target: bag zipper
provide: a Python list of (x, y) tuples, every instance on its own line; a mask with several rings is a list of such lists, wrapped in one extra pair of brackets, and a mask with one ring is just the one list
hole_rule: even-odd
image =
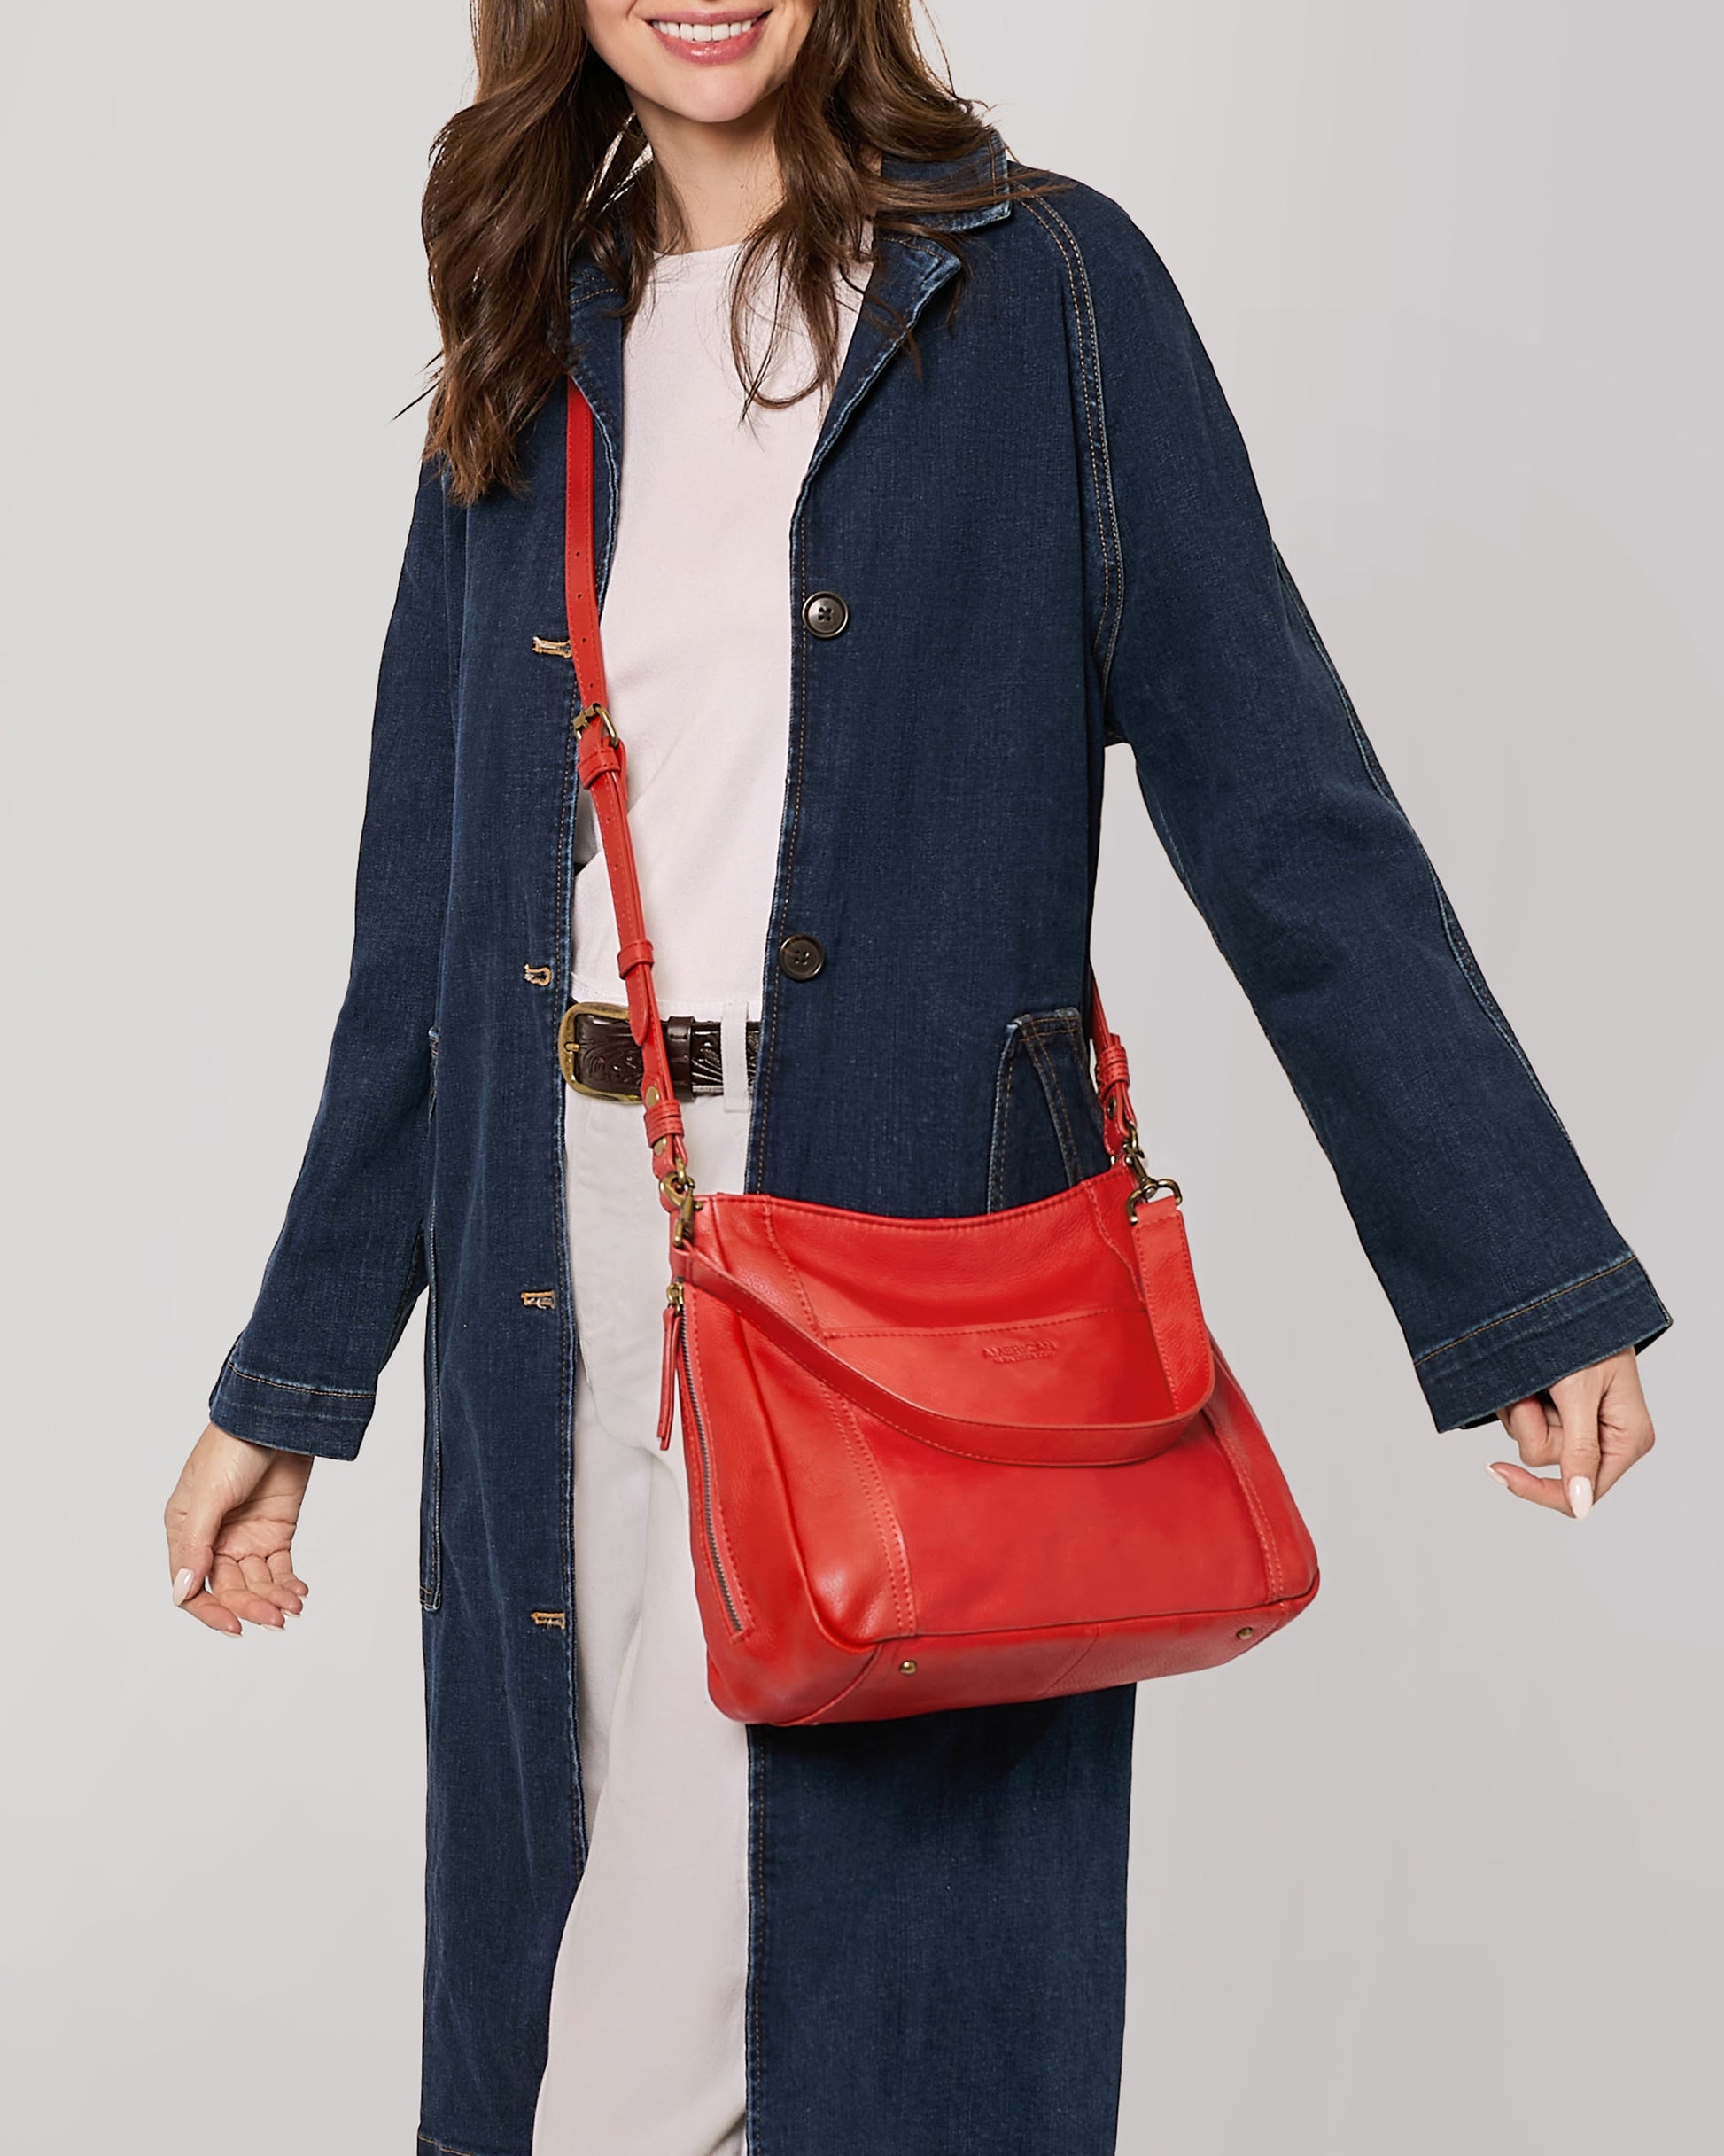
[(671, 1407), (673, 1373), (680, 1376), (684, 1404), (695, 1435), (700, 1460), (702, 1513), (706, 1545), (712, 1572), (733, 1630), (740, 1635), (744, 1626), (720, 1553), (712, 1498), (712, 1467), (710, 1441), (695, 1389), (687, 1336), (681, 1280), (673, 1278), (667, 1291), (658, 1435), (661, 1448), (668, 1447), (671, 1431)]

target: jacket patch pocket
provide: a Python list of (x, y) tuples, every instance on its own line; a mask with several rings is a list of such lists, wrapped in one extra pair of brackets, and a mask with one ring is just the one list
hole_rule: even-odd
[(442, 1551), (440, 1525), (441, 1490), (439, 1312), (433, 1231), (428, 1223), (424, 1232), (424, 1257), (427, 1282), (427, 1300), (424, 1342), (424, 1444), (421, 1501), (420, 1600), (428, 1614), (440, 1608)]
[(1075, 1007), (1017, 1016), (1007, 1026), (996, 1082), (989, 1170), (987, 1210), (995, 1211), (1044, 1198), (1106, 1168), (1108, 1157), (1082, 1016)]

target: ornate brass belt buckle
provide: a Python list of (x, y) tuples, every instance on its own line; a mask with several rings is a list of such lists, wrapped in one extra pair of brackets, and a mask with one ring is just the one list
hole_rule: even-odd
[(563, 1077), (571, 1088), (589, 1097), (619, 1101), (640, 1106), (641, 1097), (638, 1084), (633, 1087), (593, 1086), (583, 1082), (577, 1075), (579, 1046), (576, 1022), (585, 1014), (619, 1019), (626, 1025), (629, 1016), (626, 1007), (598, 1002), (572, 1001), (567, 1006), (560, 1023), (557, 1041), (557, 1059)]

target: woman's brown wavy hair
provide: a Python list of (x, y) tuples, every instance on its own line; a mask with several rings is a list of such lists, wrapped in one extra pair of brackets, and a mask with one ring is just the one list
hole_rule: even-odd
[[(470, 0), (478, 82), (473, 102), (448, 121), (435, 142), (422, 221), (443, 352), (430, 409), (426, 455), (446, 461), (456, 500), (470, 503), (496, 485), (518, 485), (517, 440), (567, 367), (570, 276), (576, 251), (586, 245), (623, 292), (625, 322), (639, 307), (654, 253), (678, 245), (683, 230), (672, 190), (661, 187), (624, 84), (586, 40), (581, 0)], [(780, 293), (807, 323), (817, 368), (807, 389), (833, 382), (839, 340), (833, 276), (849, 262), (873, 261), (863, 233), (919, 234), (930, 210), (973, 208), (1052, 182), (1014, 165), (1006, 183), (932, 189), (881, 178), (882, 157), (948, 164), (981, 149), (987, 122), (930, 67), (915, 35), (912, 0), (819, 0), (807, 35), (780, 95), (774, 124), (782, 202), (748, 237), (735, 285), (732, 344), (749, 394), (774, 406), (796, 400), (765, 395), (771, 348), (750, 362), (743, 311), (772, 261), (780, 262)]]

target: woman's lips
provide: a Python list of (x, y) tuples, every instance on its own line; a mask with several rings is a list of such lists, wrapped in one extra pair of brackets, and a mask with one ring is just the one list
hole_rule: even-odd
[[(764, 10), (732, 10), (681, 18), (668, 14), (649, 21), (659, 44), (680, 58), (697, 66), (723, 65), (747, 56), (757, 47), (770, 8)], [(694, 36), (677, 33), (691, 31), (707, 32), (720, 29), (723, 35)]]

